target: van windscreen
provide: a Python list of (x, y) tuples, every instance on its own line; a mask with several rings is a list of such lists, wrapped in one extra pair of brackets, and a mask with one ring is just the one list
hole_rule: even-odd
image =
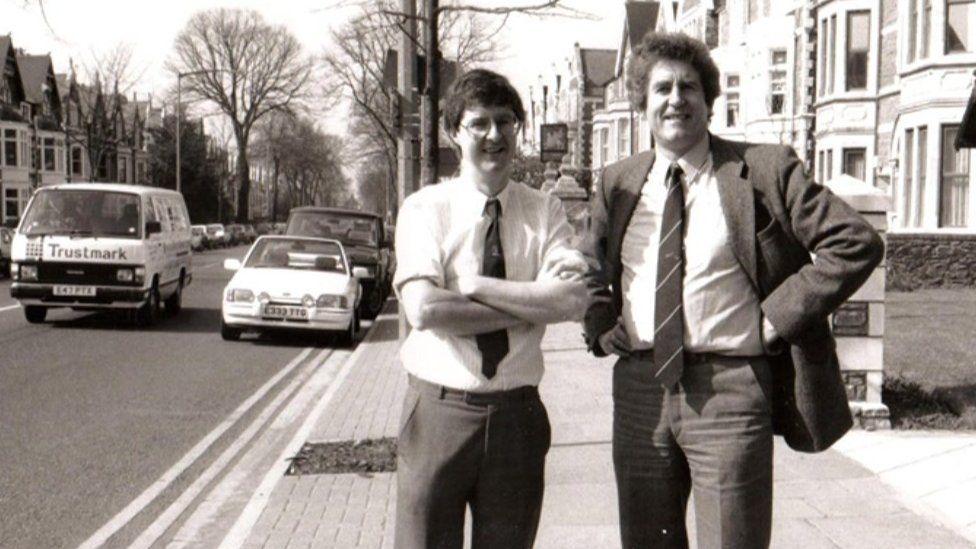
[(94, 236), (124, 238), (141, 238), (142, 232), (140, 210), (140, 201), (138, 195), (129, 193), (106, 191), (65, 189), (40, 189), (25, 214), (20, 230), (27, 236), (53, 235)]

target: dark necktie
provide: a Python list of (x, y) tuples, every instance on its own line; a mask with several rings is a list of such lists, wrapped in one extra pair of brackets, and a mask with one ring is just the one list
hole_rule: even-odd
[[(500, 225), (501, 207), (500, 202), (496, 197), (487, 201), (484, 212), (490, 217), (490, 223), (485, 239), (484, 252), (481, 275), (505, 279), (506, 273), (500, 235)], [(490, 379), (496, 374), (498, 365), (509, 351), (507, 331), (503, 329), (477, 335), (476, 339), (478, 348), (482, 354), (482, 372), (485, 377)]]
[(684, 216), (684, 197), (682, 185), (682, 169), (676, 164), (672, 164), (667, 173), (667, 193), (661, 222), (657, 269), (657, 282), (655, 295), (654, 376), (665, 388), (672, 388), (680, 380), (684, 363), (683, 345), (684, 321), (682, 298), (684, 266), (683, 234)]

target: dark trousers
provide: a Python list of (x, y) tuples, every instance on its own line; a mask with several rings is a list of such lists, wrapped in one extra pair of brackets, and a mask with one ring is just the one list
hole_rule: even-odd
[(532, 547), (537, 532), (543, 496), (544, 463), (551, 441), (549, 418), (534, 386), (488, 395), (447, 390), (411, 377), (402, 415), (403, 425), (398, 442), (397, 499), (395, 545), (396, 549), (460, 549), (463, 545), (465, 509), (470, 505), (472, 516), (472, 549), (515, 549)]
[(652, 379), (652, 362), (633, 358), (620, 359), (615, 366), (613, 380), (614, 411), (613, 454), (618, 493), (623, 548), (688, 548), (685, 515), (690, 492), (694, 493), (698, 547), (702, 549), (756, 549), (769, 547), (772, 515), (772, 468), (773, 446), (769, 400), (770, 378), (769, 362), (763, 357), (736, 358), (711, 355), (686, 365), (681, 380), (674, 391), (664, 389)]

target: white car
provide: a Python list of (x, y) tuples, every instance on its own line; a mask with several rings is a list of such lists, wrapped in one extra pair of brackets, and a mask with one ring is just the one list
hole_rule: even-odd
[(344, 343), (352, 344), (359, 327), (357, 309), (361, 296), (360, 284), (357, 279), (368, 274), (362, 267), (352, 268), (342, 245), (338, 240), (320, 238), (266, 235), (258, 238), (247, 253), (243, 262), (235, 259), (225, 259), (223, 268), (237, 271), (223, 291), (221, 333), (224, 340), (238, 340), (243, 332), (249, 330), (283, 329), (306, 330), (328, 333), (339, 333)]

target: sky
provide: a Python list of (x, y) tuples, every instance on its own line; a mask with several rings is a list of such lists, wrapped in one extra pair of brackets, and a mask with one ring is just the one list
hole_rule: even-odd
[[(356, 10), (336, 0), (44, 0), (47, 25), (35, 1), (0, 0), (0, 34), (10, 34), (15, 46), (31, 54), (51, 53), (56, 72), (68, 72), (71, 58), (78, 68), (94, 54), (106, 52), (119, 44), (128, 44), (133, 50), (133, 68), (143, 76), (135, 87), (141, 98), (150, 93), (159, 98), (173, 83), (173, 77), (165, 71), (164, 64), (171, 54), (174, 39), (196, 11), (216, 7), (237, 7), (257, 10), (267, 21), (287, 27), (310, 53), (317, 54), (328, 49), (330, 30), (346, 21)], [(568, 6), (592, 15), (595, 19), (559, 18), (516, 15), (510, 17), (500, 36), (506, 47), (506, 54), (491, 67), (511, 78), (527, 104), (530, 85), (541, 98), (540, 74), (552, 90), (557, 66), (563, 73), (576, 41), (583, 47), (613, 49), (618, 45), (623, 23), (624, 0), (565, 0)], [(539, 0), (470, 0), (471, 4), (485, 6), (536, 4)], [(324, 122), (334, 130), (342, 116), (337, 112), (333, 120)]]

